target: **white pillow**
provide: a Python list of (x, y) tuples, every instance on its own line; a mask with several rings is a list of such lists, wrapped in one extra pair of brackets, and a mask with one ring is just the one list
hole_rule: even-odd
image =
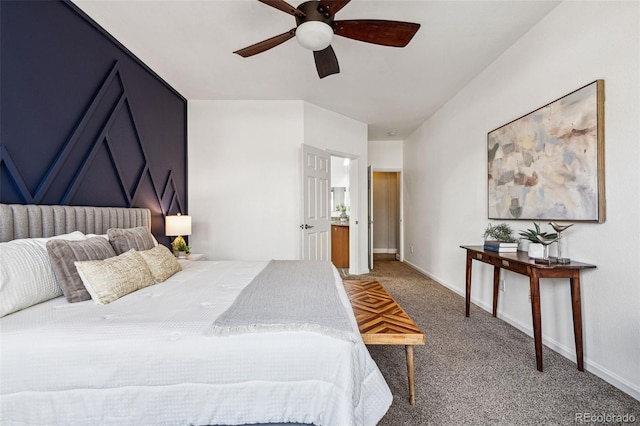
[(144, 260), (133, 248), (132, 249), (117, 256), (102, 260), (76, 261), (75, 265), (83, 283), (96, 304), (107, 304), (125, 295), (140, 289), (154, 284), (151, 273)]
[(85, 234), (86, 239), (96, 237), (101, 237), (107, 240), (109, 239), (107, 234)]
[(19, 239), (7, 242), (0, 243), (0, 317), (59, 296), (62, 292), (55, 278), (54, 272), (46, 248), (46, 242), (52, 239), (85, 240), (83, 232), (76, 231), (71, 233), (48, 238)]

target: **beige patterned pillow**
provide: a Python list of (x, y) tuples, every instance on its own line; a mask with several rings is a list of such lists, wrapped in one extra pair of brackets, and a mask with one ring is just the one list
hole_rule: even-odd
[(151, 249), (137, 252), (145, 261), (153, 277), (156, 282), (162, 282), (183, 269), (175, 256), (163, 245), (158, 245)]
[(152, 276), (144, 260), (135, 250), (132, 249), (120, 255), (103, 260), (83, 261), (74, 262), (84, 285), (94, 301), (98, 304), (107, 304), (125, 295), (140, 289), (154, 284)]

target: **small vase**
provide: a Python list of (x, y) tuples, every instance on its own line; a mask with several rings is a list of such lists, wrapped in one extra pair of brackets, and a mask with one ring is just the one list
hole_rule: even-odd
[(536, 243), (530, 242), (529, 245), (528, 252), (528, 256), (532, 258), (544, 258), (545, 250), (544, 251), (544, 246), (540, 243)]
[(556, 242), (557, 244), (557, 262), (560, 264), (566, 264), (571, 263), (571, 261), (567, 256), (567, 248), (564, 239), (562, 239), (562, 233), (558, 231), (558, 237)]

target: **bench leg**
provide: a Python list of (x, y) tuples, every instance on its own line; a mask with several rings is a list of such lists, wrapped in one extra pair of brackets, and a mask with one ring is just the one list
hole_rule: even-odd
[(405, 348), (406, 349), (407, 367), (409, 390), (410, 404), (415, 406), (415, 397), (414, 374), (414, 358), (413, 345), (406, 345)]

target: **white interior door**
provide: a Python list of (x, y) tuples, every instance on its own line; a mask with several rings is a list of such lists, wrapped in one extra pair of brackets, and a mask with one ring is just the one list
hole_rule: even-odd
[(300, 226), (303, 234), (302, 249), (302, 259), (307, 260), (323, 260), (330, 261), (331, 236), (330, 199), (330, 154), (322, 150), (302, 144), (303, 160), (303, 222)]

